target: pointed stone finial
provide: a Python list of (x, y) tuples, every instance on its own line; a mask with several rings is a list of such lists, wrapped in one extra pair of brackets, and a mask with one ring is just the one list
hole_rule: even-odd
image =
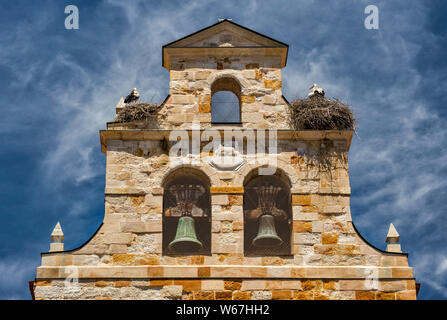
[(391, 252), (402, 252), (401, 250), (401, 246), (402, 245), (398, 244), (400, 236), (396, 229), (392, 223), (390, 223), (390, 225), (387, 236), (386, 241), (388, 244), (386, 248), (386, 251)]
[(125, 97), (121, 97), (121, 98), (117, 104), (115, 108), (116, 110), (116, 114), (117, 114), (125, 107), (124, 98)]
[(59, 221), (57, 223), (51, 234), (51, 239), (50, 248), (50, 252), (55, 251), (63, 251), (64, 249), (64, 245), (63, 243), (64, 239), (64, 235)]

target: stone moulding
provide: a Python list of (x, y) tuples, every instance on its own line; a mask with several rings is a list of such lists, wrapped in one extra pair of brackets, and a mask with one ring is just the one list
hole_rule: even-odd
[[(130, 130), (117, 130), (110, 129), (106, 130), (100, 130), (101, 150), (104, 154), (107, 149), (107, 141), (113, 140), (128, 141), (153, 141), (169, 139), (170, 133), (177, 130), (164, 130), (160, 129), (148, 130), (140, 130), (136, 129)], [(354, 132), (354, 130), (304, 130), (300, 131), (292, 130), (276, 130), (278, 140), (306, 140), (306, 141), (327, 139), (334, 140), (345, 140), (347, 143), (347, 151), (349, 151), (350, 146)], [(207, 129), (210, 130), (214, 130), (218, 132), (223, 136), (225, 129)], [(193, 130), (185, 129), (191, 138)], [(256, 129), (249, 129), (255, 132), (259, 131)]]
[(213, 194), (243, 194), (244, 192), (244, 188), (242, 187), (211, 187), (210, 189), (210, 193)]
[[(260, 278), (265, 279), (269, 278), (292, 279), (365, 279), (365, 275), (372, 269), (377, 270), (378, 280), (389, 279), (406, 279), (410, 280), (414, 279), (412, 267), (391, 267), (357, 266), (353, 267), (343, 266), (314, 266), (310, 267), (294, 266), (245, 266), (241, 265), (225, 266), (205, 265), (195, 266), (191, 265), (185, 266), (165, 266), (76, 266), (79, 273), (79, 278), (85, 279), (112, 278), (195, 278)], [(37, 273), (36, 280), (49, 279), (63, 279), (72, 272), (72, 266), (42, 266), (37, 268)]]
[(148, 193), (144, 190), (136, 188), (107, 188), (106, 186), (105, 191), (105, 195), (144, 195)]

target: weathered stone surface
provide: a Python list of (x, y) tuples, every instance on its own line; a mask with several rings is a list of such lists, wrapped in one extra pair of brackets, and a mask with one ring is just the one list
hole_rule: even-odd
[(182, 286), (184, 292), (185, 291), (194, 291), (201, 290), (201, 280), (174, 280), (174, 285), (177, 285)]
[(297, 244), (314, 244), (321, 243), (321, 235), (318, 233), (295, 233), (294, 236), (294, 243)]
[(255, 96), (252, 95), (244, 96), (245, 95), (241, 96), (241, 102), (244, 103), (254, 103), (256, 100)]
[(133, 265), (135, 262), (135, 256), (132, 254), (114, 254), (112, 259), (113, 263), (113, 264), (124, 265)]
[(272, 292), (270, 291), (264, 290), (266, 291), (252, 291), (251, 296), (251, 300), (271, 300), (272, 298)]
[(376, 300), (395, 300), (396, 298), (396, 294), (394, 293), (376, 292)]
[(242, 194), (244, 191), (243, 187), (211, 187), (210, 189), (210, 193), (215, 194)]
[(201, 71), (196, 71), (194, 75), (196, 80), (205, 80), (210, 76), (211, 72), (212, 71), (205, 71), (199, 70)]
[(251, 300), (251, 292), (235, 291), (233, 291), (233, 300)]
[[(105, 218), (101, 228), (87, 244), (73, 251), (42, 254), (42, 266), (37, 269), (35, 294), (37, 299), (244, 299), (300, 299), (311, 300), (340, 299), (416, 299), (416, 293), (413, 272), (405, 255), (385, 253), (369, 246), (355, 231), (351, 220), (349, 202), (350, 193), (347, 154), (352, 133), (341, 131), (290, 131), (288, 107), (281, 91), (282, 79), (278, 61), (267, 55), (244, 55), (221, 57), (188, 56), (174, 57), (171, 62), (170, 95), (154, 119), (129, 123), (108, 123), (108, 129), (101, 132), (102, 149), (106, 154)], [(200, 129), (218, 129), (219, 125), (211, 123), (213, 107), (212, 94), (223, 89), (233, 91), (239, 99), (241, 124), (224, 127), (228, 129), (254, 129), (257, 135), (261, 129), (277, 129), (277, 150), (274, 156), (242, 152), (243, 162), (237, 169), (222, 171), (210, 164), (209, 157), (214, 155), (213, 150), (203, 150), (205, 139), (197, 153), (186, 155), (193, 161), (182, 163), (180, 157), (169, 156), (174, 142), (168, 140), (173, 129), (194, 129), (193, 135)], [(290, 241), (290, 253), (279, 256), (274, 253), (251, 255), (245, 252), (247, 230), (244, 216), (247, 184), (261, 165), (270, 164), (278, 168), (277, 175), (290, 186), (290, 221), (280, 228), (289, 228), (283, 241)], [(166, 185), (172, 176), (193, 168), (196, 175), (205, 179), (210, 196), (209, 218), (211, 237), (209, 254), (175, 255), (165, 253), (167, 238), (163, 239), (164, 210), (170, 195)], [(342, 156), (330, 161), (335, 169), (327, 170), (314, 161), (315, 155), (320, 155), (329, 139), (329, 153), (336, 152)], [(69, 272), (68, 266), (75, 266), (79, 272), (79, 286), (65, 290), (63, 280)], [(399, 250), (394, 231), (390, 236), (389, 250)], [(62, 246), (62, 241), (51, 244), (51, 250), (60, 250)], [(244, 150), (254, 141), (247, 132)], [(371, 278), (377, 279), (378, 288), (371, 288)], [(219, 43), (219, 35), (215, 35), (214, 42)], [(196, 230), (200, 237), (203, 230)]]
[(209, 277), (211, 272), (210, 269), (210, 267), (199, 267), (198, 270), (198, 277)]
[(272, 292), (272, 300), (288, 300), (292, 299), (292, 291), (290, 290), (275, 290), (273, 291)]
[(243, 205), (243, 196), (235, 195), (229, 195), (229, 205)]
[(211, 112), (211, 104), (209, 103), (205, 103), (207, 104), (199, 104), (199, 112), (202, 113), (207, 113)]
[(295, 221), (293, 224), (293, 232), (312, 232), (313, 230), (312, 226), (312, 222), (301, 222)]
[(296, 300), (314, 300), (314, 292), (312, 291), (296, 291), (294, 292), (293, 293), (293, 298)]
[(182, 295), (182, 286), (178, 285), (166, 285), (168, 286), (163, 286), (163, 288), (161, 291), (161, 295), (169, 299), (180, 299)]
[(311, 203), (311, 196), (309, 195), (292, 195), (292, 205), (299, 205), (301, 206), (306, 205), (310, 205)]
[(197, 291), (199, 292), (194, 292), (193, 296), (194, 300), (214, 300), (215, 298), (215, 296), (214, 291)]
[(355, 299), (358, 300), (375, 300), (375, 292), (373, 291), (356, 291), (355, 294)]
[(264, 80), (264, 86), (267, 88), (276, 89), (280, 89), (281, 87), (281, 81), (275, 80)]
[(322, 239), (322, 244), (337, 244), (338, 240), (338, 234), (336, 233), (324, 233), (321, 235)]
[(396, 300), (416, 300), (416, 291), (414, 290), (408, 290), (406, 291), (397, 292), (396, 294)]
[(242, 282), (241, 280), (235, 281), (229, 280), (225, 280), (224, 283), (224, 289), (227, 290), (240, 290), (242, 286)]
[(232, 298), (233, 292), (229, 290), (227, 291), (215, 291), (215, 299), (218, 300), (232, 300)]

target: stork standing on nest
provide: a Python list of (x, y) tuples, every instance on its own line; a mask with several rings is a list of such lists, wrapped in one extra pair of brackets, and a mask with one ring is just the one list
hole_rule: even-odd
[(318, 85), (314, 83), (314, 84), (308, 89), (313, 91), (308, 94), (308, 98), (319, 97), (324, 97), (325, 93), (323, 89), (316, 86)]
[(140, 95), (136, 88), (133, 88), (129, 95), (125, 98), (124, 103), (126, 104), (135, 103), (139, 100), (140, 96)]

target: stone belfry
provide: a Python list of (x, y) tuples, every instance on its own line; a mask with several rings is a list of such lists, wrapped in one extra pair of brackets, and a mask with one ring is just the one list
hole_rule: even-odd
[[(170, 72), (169, 96), (159, 105), (138, 102), (137, 90), (133, 90), (134, 98), (123, 100), (116, 106), (117, 118), (100, 132), (101, 148), (106, 157), (105, 213), (103, 222), (94, 235), (79, 248), (64, 251), (62, 229), (58, 223), (50, 251), (42, 254), (42, 260), (31, 288), (36, 299), (231, 299), (235, 300), (268, 299), (416, 299), (415, 279), (406, 254), (401, 252), (394, 227), (388, 238), (390, 251), (377, 249), (363, 239), (352, 222), (350, 211), (350, 192), (347, 156), (354, 130), (296, 130), (290, 124), (290, 105), (283, 96), (281, 71), (287, 64), (288, 45), (227, 20), (163, 46), (163, 67)], [(323, 170), (319, 160), (324, 154), (331, 167)]]

